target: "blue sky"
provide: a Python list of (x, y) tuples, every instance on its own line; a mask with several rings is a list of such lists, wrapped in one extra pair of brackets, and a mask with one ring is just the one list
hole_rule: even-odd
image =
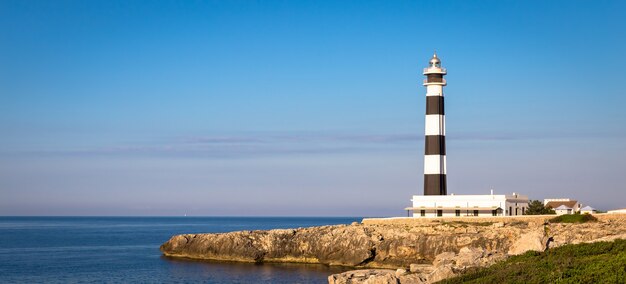
[(600, 209), (626, 207), (626, 92), (624, 86), (626, 59), (626, 5), (619, 1), (18, 1), (0, 0), (0, 215), (299, 215), (388, 216), (401, 215), (411, 196), (422, 192), (425, 93), (420, 72), (436, 49), (448, 71), (446, 93), (447, 147), (449, 192), (463, 194), (519, 192), (535, 199), (569, 197)]

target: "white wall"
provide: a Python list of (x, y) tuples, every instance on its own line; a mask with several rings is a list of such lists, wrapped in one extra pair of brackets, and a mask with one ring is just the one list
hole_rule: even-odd
[(475, 207), (480, 208), (477, 216), (493, 216), (492, 210), (498, 208), (502, 209), (497, 216), (512, 216), (523, 215), (528, 208), (528, 197), (521, 195), (452, 195), (438, 196), (440, 195), (425, 196), (415, 195), (412, 200), (414, 217), (421, 217), (421, 210), (425, 210), (425, 217), (437, 217), (437, 210), (442, 210), (442, 216), (456, 216), (456, 210), (460, 210), (460, 216), (474, 216)]

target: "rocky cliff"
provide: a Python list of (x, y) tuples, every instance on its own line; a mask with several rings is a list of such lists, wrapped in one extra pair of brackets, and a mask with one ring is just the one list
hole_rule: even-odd
[(409, 268), (412, 264), (429, 266), (444, 253), (452, 253), (448, 258), (467, 256), (467, 249), (480, 252), (480, 256), (473, 261), (485, 265), (504, 256), (511, 254), (518, 254), (528, 250), (543, 250), (546, 239), (546, 232), (555, 239), (552, 246), (605, 239), (626, 238), (626, 215), (598, 216), (599, 221), (581, 224), (551, 224), (546, 231), (542, 218), (509, 218), (471, 219), (460, 220), (452, 219), (433, 219), (425, 221), (415, 221), (411, 219), (355, 223), (351, 225), (342, 225), (262, 231), (246, 231), (212, 234), (188, 234), (175, 236), (161, 246), (161, 250), (165, 256), (201, 259), (251, 262), (280, 262), (315, 263), (374, 268)]

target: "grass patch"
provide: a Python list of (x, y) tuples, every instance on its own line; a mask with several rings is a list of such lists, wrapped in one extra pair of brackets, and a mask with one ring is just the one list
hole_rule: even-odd
[(473, 225), (480, 226), (490, 226), (494, 224), (494, 222), (472, 222)]
[(498, 263), (490, 267), (474, 270), (460, 276), (442, 281), (437, 283), (564, 283), (626, 283), (626, 239), (612, 242), (601, 242), (586, 244), (568, 245), (556, 248), (546, 253), (540, 252), (528, 252), (522, 255), (512, 257), (503, 262)]
[(561, 215), (556, 217), (549, 220), (552, 223), (580, 223), (593, 222), (597, 221), (597, 218), (589, 214), (570, 214), (566, 215)]

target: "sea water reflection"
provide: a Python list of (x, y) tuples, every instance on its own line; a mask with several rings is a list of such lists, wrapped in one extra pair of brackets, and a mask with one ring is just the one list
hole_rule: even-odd
[(164, 282), (241, 283), (326, 283), (328, 275), (346, 270), (346, 268), (301, 264), (263, 264), (199, 261), (163, 257), (158, 247), (173, 235), (185, 233), (222, 232), (241, 230), (263, 230), (277, 228), (292, 228), (336, 224), (348, 224), (361, 218), (333, 218), (237, 217), (32, 217), (0, 217), (0, 283), (45, 282), (50, 283), (87, 282), (139, 282), (160, 283)]

